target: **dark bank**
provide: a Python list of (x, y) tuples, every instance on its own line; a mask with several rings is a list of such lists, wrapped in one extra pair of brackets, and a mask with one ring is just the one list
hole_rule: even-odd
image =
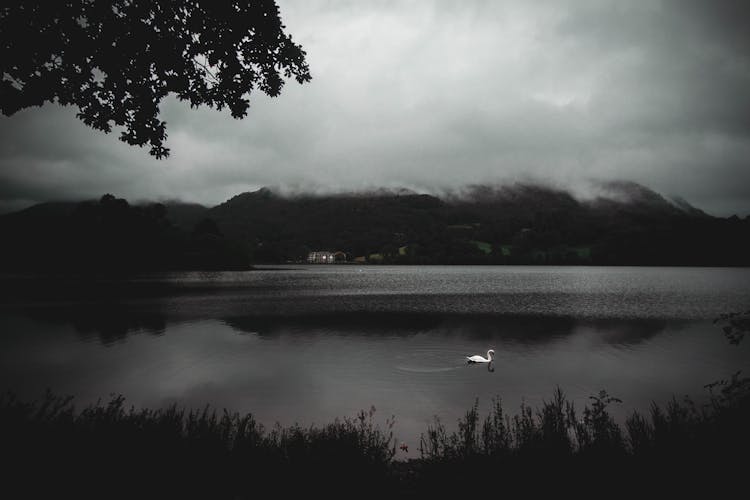
[(591, 497), (651, 493), (676, 495), (694, 493), (729, 494), (744, 485), (742, 455), (750, 443), (750, 380), (736, 375), (712, 385), (710, 402), (699, 405), (690, 400), (673, 400), (664, 407), (654, 404), (647, 414), (633, 413), (620, 427), (607, 411), (620, 400), (602, 391), (580, 410), (569, 401), (559, 387), (539, 409), (523, 406), (517, 415), (507, 414), (498, 398), (488, 416), (479, 415), (476, 403), (458, 422), (457, 430), (450, 430), (438, 420), (421, 434), (419, 458), (395, 461), (396, 443), (389, 423), (376, 425), (372, 410), (322, 426), (263, 427), (251, 416), (208, 408), (187, 410), (175, 406), (157, 410), (129, 408), (121, 395), (76, 411), (72, 399), (49, 394), (38, 402), (23, 401), (6, 392), (0, 399), (0, 427), (6, 491), (14, 491), (26, 498), (69, 497), (106, 498), (250, 498), (276, 491), (275, 496), (326, 494), (336, 496), (346, 493), (367, 497), (460, 494), (468, 488), (488, 486), (491, 491), (535, 496), (577, 488), (576, 496)]

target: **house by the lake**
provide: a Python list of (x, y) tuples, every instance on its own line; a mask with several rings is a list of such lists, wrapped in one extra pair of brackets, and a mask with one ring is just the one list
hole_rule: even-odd
[(336, 263), (347, 262), (347, 255), (345, 252), (341, 251), (332, 252), (328, 251), (314, 251), (309, 253), (307, 258), (307, 262), (313, 264), (331, 264)]

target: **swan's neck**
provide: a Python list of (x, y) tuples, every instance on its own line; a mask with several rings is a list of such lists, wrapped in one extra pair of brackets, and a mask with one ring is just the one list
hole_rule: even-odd
[(493, 359), (493, 355), (492, 353), (488, 351), (487, 354), (487, 359), (490, 361), (494, 360)]

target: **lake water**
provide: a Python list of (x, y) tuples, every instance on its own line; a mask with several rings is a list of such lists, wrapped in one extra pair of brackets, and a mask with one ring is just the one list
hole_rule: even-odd
[[(299, 266), (244, 272), (159, 274), (98, 284), (100, 292), (116, 289), (117, 293), (67, 293), (59, 283), (56, 292), (47, 296), (43, 289), (56, 284), (25, 281), (24, 286), (40, 293), (13, 295), (18, 281), (6, 281), (0, 315), (0, 389), (10, 389), (28, 398), (41, 396), (47, 387), (59, 394), (74, 395), (79, 406), (120, 393), (135, 406), (159, 407), (174, 403), (198, 408), (207, 404), (253, 414), (264, 424), (323, 424), (374, 406), (376, 422), (395, 414), (397, 438), (410, 446), (410, 456), (418, 456), (418, 438), (436, 415), (451, 428), (478, 397), (481, 413), (487, 413), (493, 397), (501, 397), (507, 412), (515, 413), (522, 401), (536, 406), (559, 386), (579, 407), (602, 388), (624, 401), (612, 410), (619, 417), (686, 394), (699, 399), (707, 394), (703, 385), (750, 367), (748, 341), (732, 346), (712, 319), (722, 313), (750, 309), (750, 269), (705, 268), (428, 266), (424, 267)], [(465, 355), (484, 354), (491, 347), (497, 354), (491, 370), (485, 365), (466, 365)]]

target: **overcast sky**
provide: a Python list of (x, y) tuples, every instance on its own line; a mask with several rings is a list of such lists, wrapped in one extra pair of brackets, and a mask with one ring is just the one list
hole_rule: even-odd
[(469, 184), (539, 180), (584, 191), (592, 180), (622, 179), (639, 182), (666, 195), (678, 195), (714, 215), (750, 214), (750, 57), (749, 2), (688, 0), (660, 1), (400, 1), (278, 0), (286, 28), (307, 52), (313, 80), (302, 86), (290, 81), (276, 100), (255, 93), (249, 114), (243, 121), (207, 108), (196, 110), (171, 98), (163, 102), (161, 117), (167, 121), (169, 160), (154, 160), (145, 149), (124, 145), (112, 134), (95, 133), (75, 118), (75, 109), (48, 105), (0, 118), (0, 211), (20, 208), (39, 201), (96, 197), (107, 192), (132, 200), (177, 198), (212, 205), (244, 191), (270, 185), (293, 191), (327, 191), (404, 187), (427, 192)]

